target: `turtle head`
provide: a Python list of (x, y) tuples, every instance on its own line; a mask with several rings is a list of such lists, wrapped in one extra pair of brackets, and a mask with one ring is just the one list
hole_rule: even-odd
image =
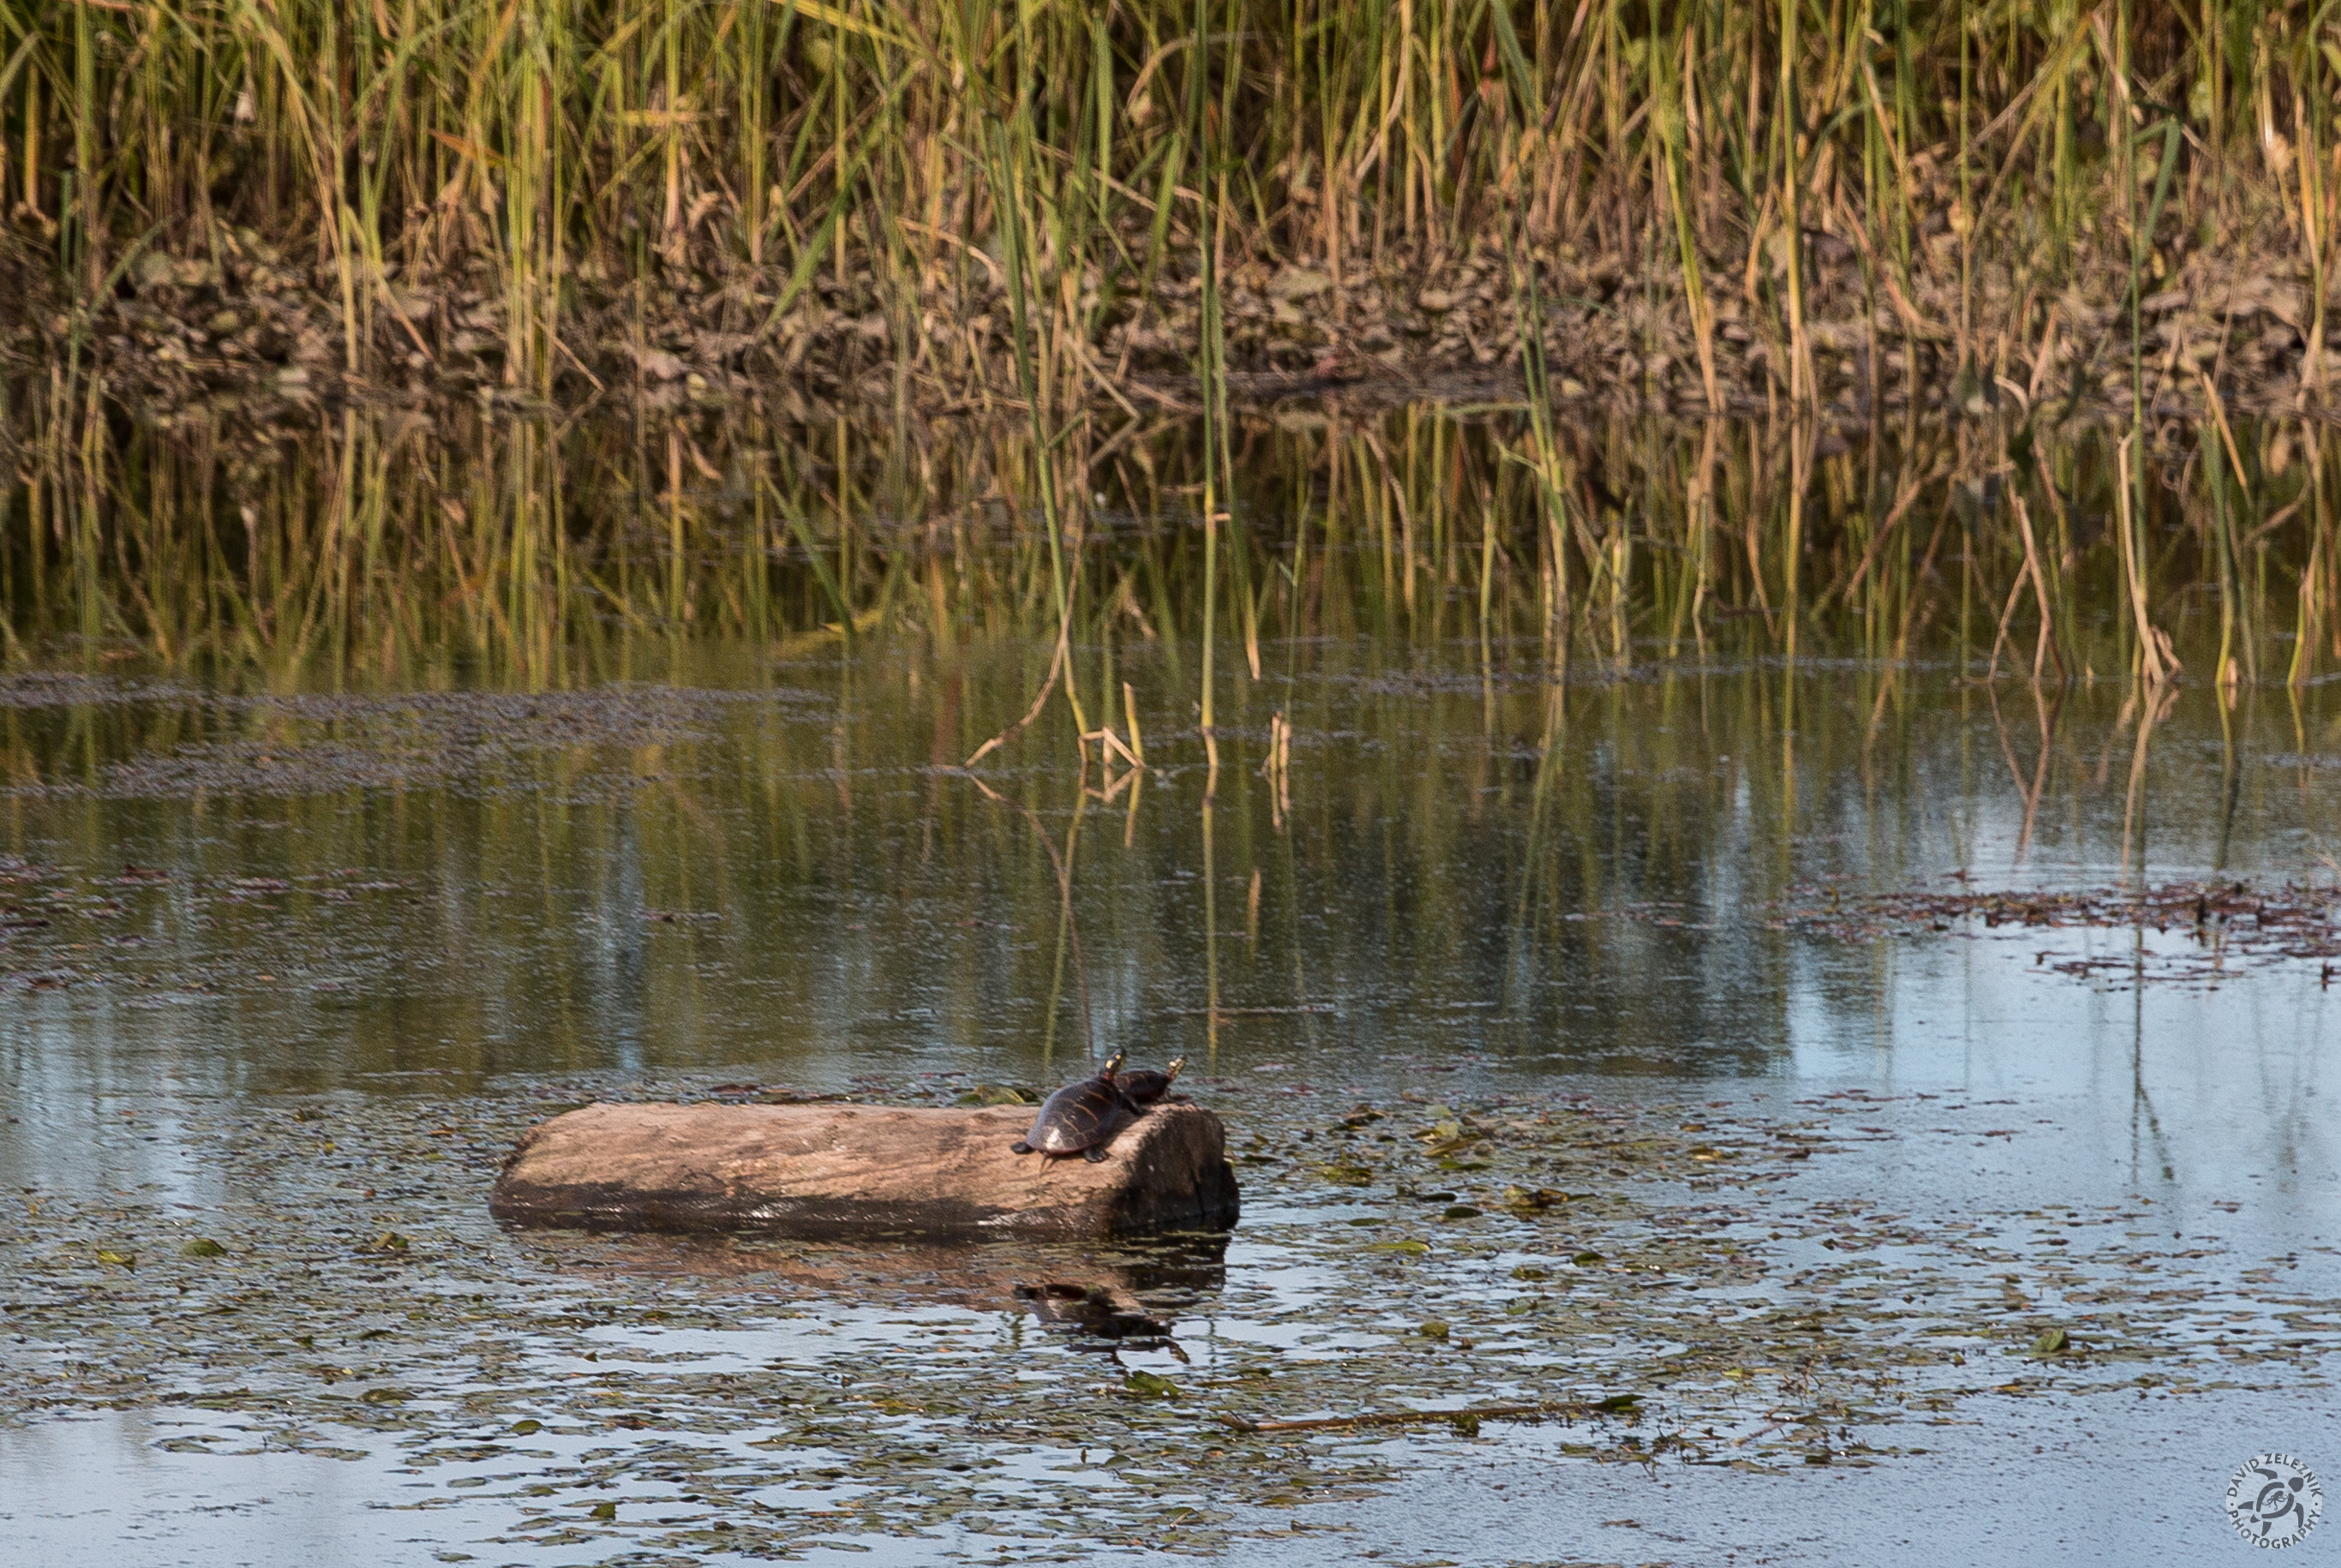
[(1103, 1079), (1110, 1081), (1119, 1073), (1126, 1057), (1126, 1051), (1119, 1049), (1102, 1066), (1099, 1077)]
[(1166, 1081), (1175, 1080), (1185, 1065), (1187, 1059), (1182, 1056), (1172, 1058), (1167, 1065), (1165, 1071)]

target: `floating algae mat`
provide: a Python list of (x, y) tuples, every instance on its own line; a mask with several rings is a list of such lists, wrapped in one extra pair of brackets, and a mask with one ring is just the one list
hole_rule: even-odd
[[(2341, 950), (2341, 887), (2288, 881), (2275, 887), (2215, 878), (2133, 888), (2031, 888), (2019, 891), (1917, 890), (1862, 897), (1850, 905), (1822, 888), (1798, 889), (1798, 907), (1786, 910), (1779, 923), (1860, 943), (1923, 928), (1968, 937), (2002, 930), (2012, 938), (2049, 935), (2048, 946), (2036, 945), (2036, 963), (2059, 973), (2109, 983), (2142, 983), (2150, 980), (2213, 985), (2252, 968), (2315, 960), (2321, 985), (2329, 983)], [(2117, 938), (2086, 951), (2070, 953), (2064, 933), (2103, 933)]]
[[(948, 1538), (1010, 1550), (1073, 1538), (1210, 1552), (1291, 1523), (1273, 1512), (1367, 1494), (1428, 1452), (1479, 1449), (1541, 1423), (1564, 1455), (1600, 1464), (1861, 1466), (1923, 1454), (1975, 1394), (2086, 1398), (2297, 1381), (2341, 1347), (2341, 1302), (2298, 1295), (2277, 1270), (2241, 1273), (2226, 1246), (2169, 1235), (2153, 1201), (1988, 1212), (1944, 1227), (1841, 1192), (1825, 1172), (1931, 1141), (1908, 1113), (1959, 1120), (1956, 1141), (2011, 1139), (1999, 1108), (1860, 1096), (1774, 1108), (1614, 1103), (1574, 1091), (1455, 1106), (1282, 1096), (1237, 1120), (1249, 1183), (1270, 1211), (1226, 1246), (931, 1249), (499, 1233), (479, 1196), (509, 1137), (547, 1108), (540, 1095), (423, 1104), (350, 1095), (231, 1103), (125, 1097), (116, 1138), (159, 1119), (193, 1166), (187, 1186), (99, 1194), (25, 1193), (7, 1245), (5, 1394), (12, 1424), (130, 1412), (154, 1447), (180, 1454), (307, 1454), (387, 1470), (425, 1536), (503, 1561), (539, 1548), (782, 1554), (824, 1543)], [(1144, 1308), (1141, 1328), (1050, 1322), (1023, 1298), (1054, 1280), (1103, 1277)], [(484, 1536), (434, 1531), (433, 1512), (460, 1506)]]

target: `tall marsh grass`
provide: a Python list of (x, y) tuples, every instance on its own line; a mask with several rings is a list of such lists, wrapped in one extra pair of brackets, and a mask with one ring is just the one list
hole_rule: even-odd
[[(818, 286), (847, 300), (905, 361), (953, 354), (951, 332), (916, 332), (946, 282), (1011, 286), (1045, 384), (1021, 389), (1037, 407), (1117, 368), (1096, 362), (1105, 323), (1144, 319), (1167, 282), (1205, 288), (1230, 264), (1310, 267), (1335, 287), (1509, 242), (1530, 257), (1602, 257), (1632, 288), (1683, 303), (1711, 384), (1718, 295), (1744, 296), (1756, 331), (1778, 335), (1790, 397), (1813, 395), (1805, 297), (1813, 245), (1850, 252), (1877, 310), (1911, 321), (1955, 299), (1969, 387), (2023, 377), (2026, 345), (1980, 332), (1978, 289), (2029, 290), (2043, 302), (2092, 260), (2127, 271), (2133, 303), (2194, 250), (2278, 260), (2310, 284), (2310, 366), (2320, 366), (2340, 151), (2332, 135), (2341, 27), (2330, 6), (2237, 0), (1846, 0), (1762, 6), (1699, 0), (1122, 0), (1048, 4), (761, 0), (0, 0), (0, 244), (71, 306), (126, 285), (148, 256), (204, 257), (265, 244), (331, 302), (346, 369), (428, 350), (407, 316), (432, 279), (473, 279), (468, 323), (501, 342), (506, 380), (541, 391), (571, 371), (579, 302), (632, 283), (729, 294), (733, 334), (765, 333)], [(1186, 349), (1210, 369), (1210, 327)]]

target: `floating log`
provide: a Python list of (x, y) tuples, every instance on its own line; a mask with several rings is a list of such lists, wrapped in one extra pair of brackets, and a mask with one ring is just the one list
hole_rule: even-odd
[(745, 1229), (806, 1237), (869, 1236), (1087, 1238), (1169, 1229), (1224, 1230), (1235, 1225), (1240, 1203), (1219, 1117), (1191, 1104), (1158, 1105), (1118, 1135), (1099, 1163), (1011, 1153), (1034, 1117), (1031, 1107), (933, 1109), (828, 1104), (783, 1106), (651, 1104), (597, 1104), (554, 1117), (526, 1134), (493, 1189), (491, 1212), (507, 1222), (603, 1228), (697, 1231)]

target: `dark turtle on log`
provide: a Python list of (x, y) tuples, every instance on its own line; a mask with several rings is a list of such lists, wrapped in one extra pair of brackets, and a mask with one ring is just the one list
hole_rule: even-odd
[(1126, 1097), (1135, 1105), (1145, 1106), (1159, 1102), (1166, 1097), (1185, 1064), (1186, 1057), (1174, 1057), (1164, 1069), (1134, 1069), (1116, 1074), (1117, 1085)]
[(1091, 1163), (1103, 1161), (1109, 1141), (1143, 1112), (1120, 1087), (1117, 1076), (1125, 1055), (1118, 1050), (1095, 1076), (1061, 1087), (1044, 1102), (1026, 1138), (1010, 1146), (1017, 1154), (1040, 1153), (1045, 1156), (1064, 1157), (1078, 1154)]

